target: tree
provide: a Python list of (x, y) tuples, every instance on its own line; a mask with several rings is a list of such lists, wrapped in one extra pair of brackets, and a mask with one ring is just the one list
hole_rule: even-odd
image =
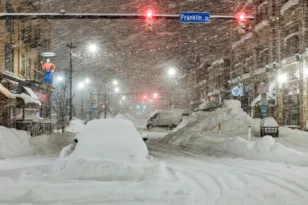
[(58, 125), (61, 125), (62, 132), (64, 132), (65, 128), (68, 123), (69, 107), (69, 85), (67, 81), (64, 81), (66, 82), (60, 84), (59, 87), (58, 91), (54, 92), (52, 96), (52, 109), (57, 113), (58, 117)]

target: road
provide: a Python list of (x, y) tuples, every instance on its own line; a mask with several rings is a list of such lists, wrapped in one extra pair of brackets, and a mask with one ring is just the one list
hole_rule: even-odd
[(209, 205), (230, 205), (247, 204), (252, 205), (256, 204), (269, 205), (281, 204), (290, 205), (308, 204), (308, 176), (306, 175), (308, 168), (282, 164), (283, 163), (276, 163), (223, 157), (219, 158), (204, 156), (200, 154), (185, 150), (173, 147), (150, 144), (149, 147), (151, 155), (158, 159), (165, 161), (167, 165), (171, 167), (182, 174), (187, 177), (187, 183), (191, 185), (195, 193), (196, 199), (195, 204), (201, 204), (205, 202)]
[[(57, 160), (54, 156), (31, 156), (20, 158), (0, 160), (0, 183), (7, 185), (0, 188), (0, 204), (4, 204), (11, 203), (11, 199), (19, 199), (13, 204), (22, 204), (24, 198), (21, 199), (17, 197), (21, 195), (28, 190), (42, 190), (43, 194), (34, 192), (39, 199), (35, 204), (138, 204), (184, 204), (233, 205), (245, 204), (254, 205), (304, 205), (308, 204), (308, 168), (285, 164), (232, 158), (227, 155), (221, 155), (218, 157), (209, 156), (193, 151), (165, 145), (159, 145), (149, 141), (148, 145), (150, 153), (155, 159), (166, 162), (168, 168), (172, 169), (180, 175), (187, 190), (179, 194), (168, 195), (169, 185), (164, 184), (146, 183), (111, 182), (91, 181), (72, 181), (66, 182), (48, 179), (43, 173), (47, 172)], [(157, 135), (157, 133), (146, 133), (149, 135)], [(44, 199), (48, 197), (48, 203)], [(32, 197), (26, 197), (27, 200)]]

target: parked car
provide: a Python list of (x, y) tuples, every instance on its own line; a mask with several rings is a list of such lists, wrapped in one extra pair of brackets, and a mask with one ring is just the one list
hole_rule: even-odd
[(158, 111), (153, 115), (150, 118), (147, 122), (147, 129), (151, 129), (154, 127), (167, 127), (171, 129), (172, 129), (176, 127), (181, 123), (183, 115), (184, 116), (189, 116), (192, 112), (191, 110), (183, 109), (170, 109), (166, 110), (162, 110)]

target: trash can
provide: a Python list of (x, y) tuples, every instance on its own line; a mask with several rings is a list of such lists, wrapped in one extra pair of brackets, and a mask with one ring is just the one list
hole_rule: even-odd
[(279, 137), (279, 127), (277, 122), (274, 118), (270, 117), (265, 117), (267, 118), (263, 118), (260, 123), (260, 133), (261, 137), (268, 135), (272, 136), (273, 137)]

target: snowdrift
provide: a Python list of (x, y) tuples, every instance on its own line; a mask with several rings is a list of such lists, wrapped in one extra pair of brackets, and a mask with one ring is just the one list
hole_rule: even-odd
[(74, 117), (70, 122), (69, 124), (65, 129), (66, 132), (78, 133), (82, 131), (82, 130), (85, 126), (84, 121), (81, 120)]
[(213, 150), (228, 153), (243, 157), (249, 159), (262, 160), (276, 162), (284, 162), (284, 163), (308, 166), (308, 154), (297, 151), (289, 148), (281, 144), (276, 142), (274, 138), (270, 136), (265, 136), (255, 141), (248, 141), (240, 137), (230, 138), (223, 140), (205, 139), (206, 142), (201, 150), (208, 150), (206, 151)]
[[(247, 130), (248, 126), (252, 126), (253, 132), (259, 132), (259, 124), (256, 122), (241, 109), (240, 101), (234, 100), (229, 100), (224, 102), (223, 107), (211, 112), (199, 112), (193, 113), (191, 117), (184, 118), (180, 125), (171, 133), (164, 138), (158, 142), (179, 145), (188, 143), (192, 137), (202, 137), (205, 135), (215, 135), (215, 137), (220, 137), (228, 135), (228, 137), (234, 137), (238, 136), (247, 135)], [(222, 128), (220, 136), (218, 134), (218, 125), (221, 124)]]
[(73, 139), (74, 135), (71, 133), (65, 133), (49, 135), (45, 135), (33, 137), (30, 136), (27, 132), (19, 130), (6, 128), (7, 127), (0, 126), (0, 158), (7, 158), (20, 157), (38, 153), (51, 154), (59, 152), (63, 146), (65, 146), (70, 143)]
[(176, 176), (169, 171), (167, 169), (163, 163), (156, 162), (149, 160), (147, 148), (140, 135), (131, 121), (122, 119), (107, 119), (103, 120), (96, 120), (90, 121), (78, 136), (79, 142), (75, 150), (67, 159), (59, 160), (54, 173), (57, 178), (72, 179), (83, 179), (121, 181), (139, 181), (154, 177), (156, 179), (160, 177), (167, 177), (168, 180), (175, 180)]
[(30, 142), (30, 140), (31, 136), (27, 134), (27, 132), (14, 129), (10, 129), (2, 126), (0, 126), (0, 160), (1, 158), (14, 157), (18, 157), (33, 154), (34, 152), (34, 148)]
[[(251, 119), (240, 107), (240, 101), (229, 100), (224, 102), (223, 107), (211, 112), (198, 112), (187, 118), (184, 118), (181, 124), (171, 133), (164, 138), (157, 140), (158, 143), (165, 144), (170, 144), (178, 146), (185, 147), (209, 154), (218, 154), (225, 153), (232, 154), (238, 157), (260, 160), (264, 160), (276, 162), (282, 162), (308, 166), (308, 154), (287, 147), (280, 143), (278, 143), (270, 136), (266, 136), (263, 138), (255, 138), (253, 142), (247, 141), (247, 127), (252, 125), (253, 135), (257, 136), (259, 132), (260, 119)], [(301, 131), (297, 131), (284, 128), (280, 128), (280, 132), (282, 136), (293, 135), (297, 135), (299, 132), (307, 138), (308, 134)], [(220, 134), (218, 132), (218, 124), (222, 124), (222, 130)], [(274, 122), (270, 122), (271, 126)]]

